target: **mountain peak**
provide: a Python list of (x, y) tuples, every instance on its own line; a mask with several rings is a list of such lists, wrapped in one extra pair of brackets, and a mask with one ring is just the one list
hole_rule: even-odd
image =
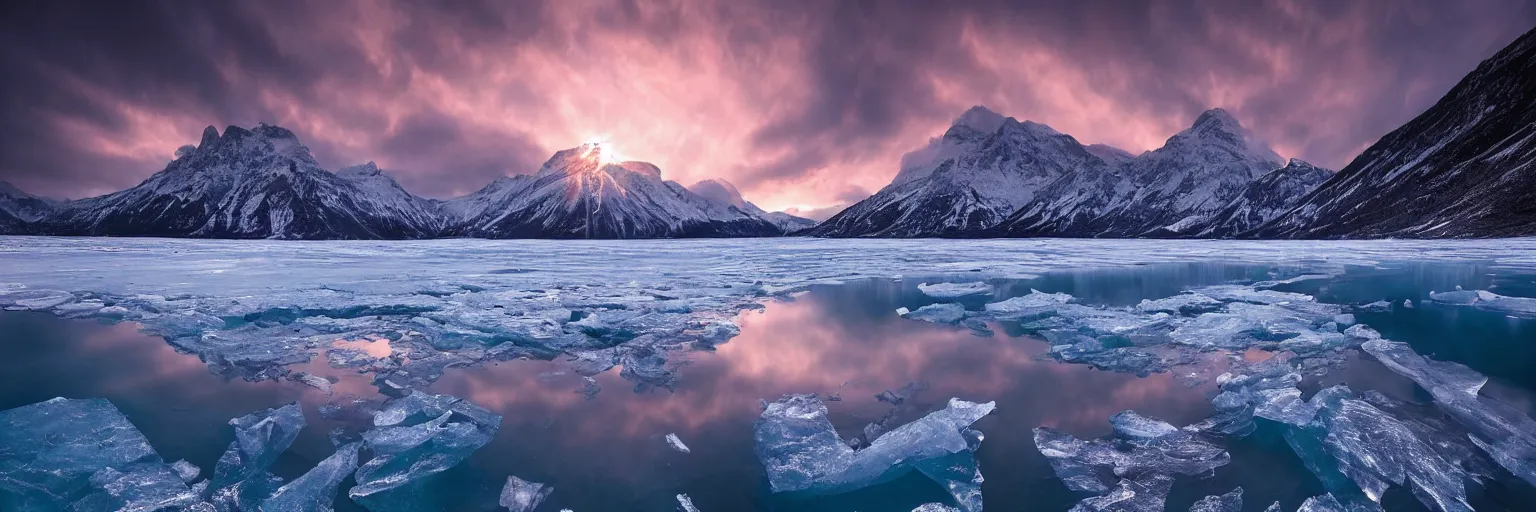
[(27, 198), (33, 197), (32, 195), (25, 192), (6, 181), (0, 181), (0, 197)]
[(745, 208), (746, 202), (737, 188), (729, 182), (723, 179), (705, 179), (687, 187), (688, 190), (707, 199), (741, 208)]
[(958, 127), (963, 126), (984, 133), (992, 133), (1002, 126), (1007, 118), (1000, 114), (983, 106), (978, 105), (970, 108), (955, 120), (952, 126)]
[(1006, 132), (1025, 134), (1037, 138), (1061, 136), (1060, 132), (1049, 126), (1044, 124), (1028, 120), (1020, 121), (1010, 117), (1005, 119), (1001, 126), (1002, 130)]
[(211, 147), (219, 138), (220, 134), (216, 127), (212, 125), (208, 125), (203, 131), (199, 145), (197, 147), (201, 148), (206, 147)]
[(1227, 111), (1221, 108), (1213, 108), (1202, 113), (1196, 120), (1190, 130), (1196, 133), (1204, 133), (1215, 130), (1241, 135), (1244, 129), (1239, 121)]
[(363, 164), (346, 167), (339, 170), (336, 174), (344, 176), (352, 176), (361, 177), (382, 175), (382, 171), (378, 167), (374, 161), (369, 161)]

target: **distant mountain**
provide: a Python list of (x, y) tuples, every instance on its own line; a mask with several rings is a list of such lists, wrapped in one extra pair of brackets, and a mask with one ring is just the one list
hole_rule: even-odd
[(1272, 171), (1249, 183), (1240, 194), (1213, 216), (1185, 230), (1185, 234), (1203, 238), (1230, 238), (1247, 232), (1293, 208), (1302, 201), (1307, 194), (1334, 175), (1334, 171), (1317, 167), (1297, 159), (1291, 159), (1286, 166)]
[(221, 136), (214, 127), (207, 127), (198, 146), (183, 146), (167, 168), (129, 190), (64, 204), (57, 213), (40, 223), (40, 230), (48, 234), (77, 235), (311, 239), (389, 239), (430, 237), (436, 234), (436, 227), (399, 198), (375, 195), (388, 187), (345, 178), (322, 169), (289, 129), (263, 124), (249, 130), (230, 125)]
[(1085, 172), (1106, 172), (1110, 165), (1070, 137), (1041, 124), (1007, 118), (978, 105), (961, 115), (942, 137), (903, 158), (902, 169), (890, 185), (805, 232), (814, 236), (843, 237), (879, 236), (888, 237), (960, 236), (993, 226), (1036, 197), (1038, 191), (1063, 176)]
[(784, 232), (777, 225), (728, 204), (701, 197), (676, 182), (663, 180), (659, 168), (645, 162), (606, 162), (605, 149), (596, 143), (556, 152), (534, 175), (499, 179), (476, 193), (445, 202), (444, 209), (450, 217), (446, 235), (494, 238), (636, 238), (774, 236)]
[(356, 197), (358, 201), (365, 204), (372, 211), (388, 212), (395, 217), (408, 220), (413, 224), (422, 226), (434, 234), (445, 228), (445, 218), (442, 214), (442, 201), (424, 198), (409, 193), (399, 183), (386, 173), (378, 168), (374, 162), (370, 161), (364, 164), (342, 168), (335, 174), (349, 182), (362, 193)]
[(1022, 207), (990, 234), (1004, 236), (1133, 237), (1189, 236), (1193, 227), (1205, 225), (1242, 195), (1257, 178), (1281, 167), (1281, 159), (1225, 110), (1211, 109), (1200, 115), (1191, 127), (1172, 136), (1161, 148), (1132, 157), (1125, 153), (1099, 149), (1095, 151), (1110, 163), (1110, 171), (1080, 172), (1063, 178), (1037, 194), (1037, 200)]
[(1383, 137), (1284, 215), (1261, 226), (1247, 236), (1270, 238), (1365, 238), (1392, 237), (1419, 238), (1536, 236), (1536, 30), (1531, 30), (1481, 64), (1433, 106), (1403, 126)]
[(0, 181), (0, 234), (18, 234), (27, 232), (28, 228), (31, 224), (51, 214), (57, 207), (57, 202), (31, 195), (13, 186), (7, 182)]
[(691, 192), (708, 199), (732, 206), (753, 216), (767, 220), (779, 227), (782, 233), (787, 234), (809, 228), (816, 225), (816, 221), (800, 217), (783, 212), (768, 212), (745, 200), (737, 188), (728, 181), (721, 179), (706, 179), (687, 187)]

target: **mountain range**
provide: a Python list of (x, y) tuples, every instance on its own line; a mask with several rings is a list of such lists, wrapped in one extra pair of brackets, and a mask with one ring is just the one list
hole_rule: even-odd
[(467, 196), (444, 201), (412, 195), (372, 162), (331, 172), (324, 170), (291, 130), (264, 124), (248, 129), (230, 125), (222, 134), (208, 126), (199, 144), (181, 147), (167, 168), (128, 190), (76, 201), (56, 202), (34, 197), (7, 184), (0, 184), (0, 233), (87, 236), (153, 236), (206, 238), (345, 239), (409, 239), (451, 237), (514, 238), (622, 238), (778, 236), (813, 222), (763, 210), (743, 200), (731, 184), (717, 180), (695, 186), (722, 188), (730, 193), (723, 197), (707, 197), (661, 177), (660, 169), (645, 162), (608, 162), (602, 147), (593, 143), (558, 152), (534, 174), (504, 177)]
[(1435, 105), (1379, 140), (1337, 173), (1296, 159), (1284, 160), (1226, 110), (1209, 109), (1157, 149), (1136, 155), (1106, 145), (1086, 145), (1045, 125), (975, 107), (961, 114), (941, 136), (902, 158), (899, 172), (887, 187), (820, 223), (756, 207), (724, 180), (705, 180), (688, 187), (663, 179), (660, 168), (644, 162), (614, 162), (608, 148), (591, 143), (558, 152), (534, 173), (504, 177), (467, 196), (446, 200), (425, 199), (409, 193), (372, 162), (332, 172), (322, 169), (293, 132), (277, 126), (206, 128), (199, 144), (183, 146), (165, 169), (132, 188), (104, 196), (65, 202), (42, 199), (0, 182), (0, 233), (19, 234), (309, 239), (754, 237), (793, 234), (828, 237), (1089, 237), (1272, 238), (1497, 237), (1536, 234), (1536, 36), (1533, 29), (1478, 66)]

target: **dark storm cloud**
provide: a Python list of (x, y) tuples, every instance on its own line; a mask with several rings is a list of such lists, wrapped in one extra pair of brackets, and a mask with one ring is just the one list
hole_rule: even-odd
[(1109, 143), (1135, 152), (1155, 148), (1209, 107), (1226, 107), (1285, 155), (1333, 167), (1431, 104), (1476, 64), (1536, 24), (1532, 1), (1443, 2), (1422, 0), (1205, 2), (1017, 1), (615, 0), (432, 2), (340, 0), (323, 2), (30, 2), (0, 7), (0, 58), (5, 94), (0, 100), (0, 178), (37, 192), (76, 197), (129, 187), (163, 167), (177, 145), (195, 142), (203, 126), (273, 122), (292, 128), (330, 169), (374, 159), (413, 191), (442, 197), (468, 192), (500, 175), (531, 172), (552, 152), (594, 138), (607, 139), (628, 157), (656, 162), (671, 180), (725, 178), (763, 207), (813, 210), (851, 202), (889, 182), (902, 153), (920, 147), (969, 106), (983, 103), (1011, 116), (1044, 122), (1087, 143)]

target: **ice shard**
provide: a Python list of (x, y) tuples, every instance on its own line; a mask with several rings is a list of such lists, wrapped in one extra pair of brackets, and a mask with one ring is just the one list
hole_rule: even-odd
[(166, 510), (174, 510), (178, 507), (190, 506), (198, 502), (199, 498), (169, 465), (157, 461), (130, 463), (120, 470), (110, 467), (99, 470), (90, 477), (91, 493), (70, 506), (71, 511), (105, 511), (146, 512)]
[(917, 471), (945, 486), (963, 511), (978, 512), (982, 507), (979, 487), (982, 478), (972, 455), (983, 437), (969, 426), (993, 410), (996, 405), (991, 402), (979, 404), (951, 398), (946, 408), (894, 429), (878, 437), (865, 448), (856, 451), (842, 441), (827, 417), (827, 409), (815, 394), (787, 396), (768, 404), (755, 426), (755, 452), (766, 470), (772, 492), (814, 495), (835, 494), (890, 481), (912, 471)]
[(339, 487), (357, 468), (360, 444), (356, 442), (339, 447), (335, 453), (323, 460), (315, 467), (277, 490), (271, 497), (264, 500), (261, 506), (261, 511), (328, 512), (334, 510), (334, 504)]
[(665, 436), (666, 443), (674, 450), (683, 453), (691, 453), (691, 451), (681, 440), (675, 433), (670, 433)]
[(927, 296), (937, 299), (946, 300), (989, 294), (993, 292), (993, 286), (983, 282), (970, 282), (968, 283), (923, 283), (918, 285), (918, 289)]
[(365, 444), (374, 457), (360, 466), (355, 475), (358, 484), (348, 492), (352, 500), (374, 512), (430, 510), (435, 477), (460, 463), (491, 440), (499, 429), (501, 416), (457, 397), (414, 392), (386, 403), (373, 417), (374, 428), (364, 433)]
[(1296, 453), (1332, 494), (1346, 497), (1358, 490), (1371, 501), (1379, 502), (1388, 485), (1408, 485), (1423, 504), (1433, 510), (1449, 511), (1471, 511), (1464, 485), (1467, 475), (1457, 464), (1446, 460), (1397, 419), (1353, 395), (1348, 387), (1336, 386), (1321, 391), (1311, 399), (1317, 407), (1317, 414), (1309, 424), (1286, 431), (1286, 438)]
[(1239, 487), (1225, 494), (1208, 496), (1198, 501), (1190, 507), (1190, 512), (1241, 512), (1243, 501), (1243, 489)]
[(681, 512), (700, 512), (698, 508), (693, 503), (690, 497), (685, 494), (679, 494), (675, 496), (679, 504), (678, 510)]
[(914, 311), (901, 315), (909, 319), (925, 321), (938, 324), (956, 324), (965, 319), (967, 313), (963, 306), (953, 303), (940, 303), (923, 306)]
[(1185, 431), (1165, 422), (1125, 410), (1111, 418), (1113, 437), (1108, 439), (1083, 440), (1048, 427), (1038, 427), (1033, 431), (1036, 446), (1068, 489), (1098, 495), (1081, 501), (1073, 510), (1161, 510), (1175, 475), (1208, 476), (1217, 468), (1230, 462), (1230, 455), (1224, 450), (1203, 440), (1196, 434)]
[(554, 488), (542, 483), (526, 481), (515, 476), (508, 476), (499, 498), (499, 504), (513, 512), (532, 512), (553, 493)]
[(140, 432), (106, 399), (74, 399), (56, 398), (0, 412), (0, 504), (3, 509), (62, 508), (91, 492), (92, 476), (105, 469), (112, 468), (121, 471), (136, 463), (164, 463)]
[(289, 403), (282, 406), (246, 415), (229, 421), (235, 430), (235, 439), (218, 461), (209, 484), (210, 494), (209, 501), (221, 510), (255, 510), (281, 486), (281, 480), (267, 470), (293, 442), (306, 422), (298, 403)]
[(1438, 406), (1471, 434), (1470, 440), (1496, 462), (1518, 477), (1536, 485), (1536, 421), (1513, 407), (1478, 394), (1487, 380), (1486, 376), (1457, 363), (1430, 360), (1414, 352), (1407, 344), (1377, 339), (1363, 343), (1362, 348), (1374, 356), (1390, 369), (1410, 379), (1429, 392)]

